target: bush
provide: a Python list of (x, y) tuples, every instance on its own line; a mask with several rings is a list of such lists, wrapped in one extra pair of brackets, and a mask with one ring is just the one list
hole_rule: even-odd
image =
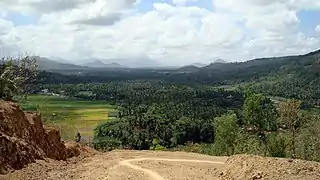
[(160, 141), (157, 139), (153, 139), (152, 143), (152, 147), (151, 145), (150, 150), (165, 150), (166, 148), (164, 146), (160, 145)]
[(272, 134), (268, 136), (267, 141), (267, 149), (270, 156), (275, 157), (286, 157), (286, 154), (287, 142), (285, 138), (283, 136), (275, 134)]
[(114, 138), (110, 138), (105, 137), (101, 138), (95, 138), (93, 141), (93, 145), (94, 149), (102, 150), (103, 151), (110, 151), (120, 147), (121, 145), (121, 141), (118, 140)]
[[(102, 150), (112, 150), (118, 148), (120, 148), (123, 144), (127, 135), (123, 134), (124, 133), (125, 133), (126, 122), (124, 122), (120, 120), (111, 120), (106, 123), (101, 124), (95, 129), (93, 142), (93, 146), (95, 149)], [(124, 138), (119, 138), (122, 137)]]
[(244, 132), (238, 132), (237, 134), (237, 138), (235, 142), (235, 154), (248, 154), (263, 155), (264, 150), (263, 147), (260, 142), (257, 138), (256, 135), (252, 135)]

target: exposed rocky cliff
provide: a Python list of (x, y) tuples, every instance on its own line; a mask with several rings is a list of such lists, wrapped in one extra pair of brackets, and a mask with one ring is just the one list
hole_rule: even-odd
[(53, 128), (44, 127), (42, 123), (41, 118), (38, 114), (29, 112), (23, 112), (19, 106), (11, 102), (7, 102), (0, 100), (0, 174), (4, 174), (14, 170), (20, 169), (31, 163), (35, 162), (38, 159), (50, 158), (56, 160), (64, 160), (73, 155), (79, 154), (73, 151), (70, 156), (71, 149), (67, 149), (61, 139), (59, 131)]

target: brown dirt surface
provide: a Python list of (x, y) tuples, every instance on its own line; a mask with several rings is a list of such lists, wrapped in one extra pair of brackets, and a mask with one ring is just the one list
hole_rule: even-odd
[[(21, 170), (5, 175), (0, 176), (0, 180), (43, 180), (41, 179), (56, 180), (125, 180), (129, 179), (134, 180), (146, 180), (150, 179), (154, 180), (175, 179), (194, 179), (213, 180), (218, 179), (217, 173), (223, 165), (223, 164), (226, 159), (225, 157), (214, 157), (197, 154), (180, 152), (137, 151), (124, 151), (118, 150), (110, 152), (104, 153), (97, 152), (87, 147), (88, 154), (71, 158), (66, 161), (40, 160)], [(139, 167), (137, 169), (130, 167), (131, 165)]]
[(11, 102), (7, 102), (0, 100), (0, 174), (5, 174), (14, 170), (21, 169), (27, 165), (41, 159), (50, 158), (56, 160), (65, 160), (73, 154), (77, 155), (76, 149), (71, 150), (67, 148), (61, 140), (59, 130), (52, 128), (43, 126), (40, 116), (35, 113), (23, 112), (19, 106)]
[(250, 179), (279, 180), (320, 180), (320, 163), (300, 160), (296, 160), (280, 158), (272, 158), (264, 157), (249, 155), (238, 155), (229, 158), (226, 162), (223, 171), (220, 172), (220, 178), (224, 180), (246, 180)]
[(39, 160), (35, 163), (29, 165), (21, 170), (5, 175), (0, 176), (0, 180), (41, 180), (43, 179), (54, 180), (152, 180), (246, 180), (265, 179), (280, 180), (315, 180), (320, 179), (320, 164), (315, 162), (311, 162), (299, 160), (295, 160), (276, 158), (270, 158), (248, 155), (241, 155), (229, 157), (219, 157), (209, 156), (191, 153), (179, 152), (143, 151), (128, 151), (120, 150), (104, 153), (98, 152), (87, 147), (80, 147), (81, 153), (78, 157), (74, 157), (64, 161), (57, 161), (49, 159)]

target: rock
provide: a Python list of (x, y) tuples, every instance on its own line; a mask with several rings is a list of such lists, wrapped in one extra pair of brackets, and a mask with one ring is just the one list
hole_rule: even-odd
[(262, 179), (263, 175), (263, 172), (258, 172), (253, 176), (252, 177), (253, 180), (259, 179)]

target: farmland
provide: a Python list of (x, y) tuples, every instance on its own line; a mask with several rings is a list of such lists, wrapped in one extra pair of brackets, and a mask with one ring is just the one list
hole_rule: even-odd
[(62, 138), (66, 140), (72, 140), (79, 131), (84, 140), (90, 140), (93, 136), (94, 132), (94, 128), (99, 124), (107, 121), (111, 119), (116, 117), (118, 113), (115, 107), (109, 105), (104, 101), (99, 101), (81, 100), (65, 97), (42, 95), (32, 95), (28, 96), (26, 100), (22, 100), (21, 103), (24, 110), (29, 111), (37, 111), (40, 113), (45, 124), (59, 128), (61, 132)]

